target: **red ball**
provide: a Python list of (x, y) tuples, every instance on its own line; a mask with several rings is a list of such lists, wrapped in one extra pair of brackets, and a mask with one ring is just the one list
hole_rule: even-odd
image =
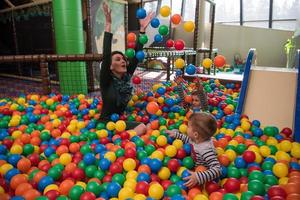
[(256, 195), (250, 198), (252, 199), (249, 200), (264, 200), (264, 197), (257, 195)]
[(53, 200), (57, 199), (60, 194), (57, 190), (52, 190), (48, 191), (45, 195), (49, 200)]
[(91, 192), (85, 192), (80, 196), (80, 200), (95, 200), (96, 198), (95, 194)]
[(116, 159), (118, 160), (114, 161), (119, 164), (121, 166), (122, 166), (124, 161), (126, 158), (123, 156)]
[(77, 168), (73, 171), (72, 176), (75, 180), (84, 180), (85, 176), (85, 174), (84, 170), (80, 168)]
[(186, 157), (186, 153), (184, 149), (180, 148), (182, 149), (178, 149), (176, 156), (178, 159), (182, 159)]
[(30, 161), (32, 166), (37, 166), (39, 164), (40, 160), (40, 156), (37, 154), (36, 153), (29, 155), (28, 158)]
[(210, 194), (219, 190), (220, 188), (220, 186), (214, 181), (209, 181), (211, 182), (208, 182), (205, 184), (205, 188), (208, 193), (209, 194)]
[(112, 176), (110, 175), (105, 175), (103, 178), (103, 182), (111, 182), (112, 180)]
[(141, 81), (140, 77), (136, 76), (135, 75), (132, 79), (132, 82), (135, 84), (140, 84), (141, 82)]
[(176, 40), (174, 44), (175, 49), (178, 50), (183, 50), (185, 46), (185, 42), (183, 40), (179, 39), (180, 40)]
[(281, 187), (277, 185), (273, 185), (275, 186), (270, 187), (268, 191), (268, 196), (271, 197), (279, 196), (285, 198), (286, 198), (287, 195), (285, 190)]
[(134, 189), (136, 189), (136, 193), (139, 194), (145, 194), (143, 195), (148, 196), (148, 190), (150, 186), (149, 185), (146, 181), (141, 181), (136, 184), (136, 188)]
[(149, 122), (149, 117), (146, 115), (142, 117), (142, 121), (144, 124), (148, 124)]
[(280, 196), (275, 196), (271, 198), (269, 199), (271, 200), (285, 200), (287, 198)]
[(129, 147), (131, 148), (126, 148), (125, 151), (125, 157), (128, 158), (133, 158), (133, 160), (136, 156), (136, 149)]
[(128, 42), (127, 45), (128, 48), (135, 49), (135, 42)]
[(292, 130), (291, 129), (286, 127), (287, 128), (283, 128), (281, 132), (283, 134), (287, 137), (290, 137), (292, 133)]
[(181, 165), (180, 164), (178, 160), (176, 159), (171, 159), (169, 160), (167, 165), (171, 172), (177, 172)]
[(248, 182), (248, 177), (242, 177), (238, 180), (240, 180), (241, 184), (247, 184)]
[(228, 178), (225, 183), (224, 186), (225, 190), (229, 192), (230, 193), (234, 193), (240, 190), (240, 181), (238, 179), (234, 178)]
[(161, 180), (160, 179), (157, 174), (152, 174), (150, 175), (151, 181), (152, 182), (156, 182), (160, 183)]
[(169, 186), (173, 184), (173, 182), (169, 180), (163, 180), (161, 183), (161, 184), (165, 191), (166, 190), (167, 190)]
[(166, 47), (170, 48), (174, 46), (174, 41), (171, 39), (170, 39), (166, 41)]
[(128, 140), (130, 136), (128, 132), (126, 131), (124, 131), (120, 133), (120, 136), (122, 140)]
[(215, 57), (214, 60), (214, 65), (217, 67), (223, 67), (226, 63), (225, 57), (221, 55), (219, 55)]
[(112, 163), (110, 166), (109, 170), (111, 173), (113, 175), (117, 173), (122, 173), (123, 171), (122, 166), (120, 164), (116, 163)]
[(247, 163), (251, 163), (255, 161), (255, 153), (251, 151), (246, 150), (243, 154), (243, 158)]

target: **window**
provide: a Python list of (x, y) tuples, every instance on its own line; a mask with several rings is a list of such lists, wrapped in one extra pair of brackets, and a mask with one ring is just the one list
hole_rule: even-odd
[(268, 20), (264, 21), (260, 21), (250, 22), (244, 22), (243, 25), (246, 26), (253, 27), (264, 28), (268, 28), (269, 22), (268, 24)]
[(185, 8), (184, 6), (183, 20), (186, 21), (195, 21), (195, 14), (196, 4), (196, 0), (185, 0), (185, 6), (184, 4)]
[(215, 21), (218, 22), (239, 22), (240, 20), (240, 0), (215, 0), (216, 6), (216, 10)]
[(147, 13), (152, 12), (156, 12), (157, 6), (157, 1), (154, 1), (150, 2), (146, 2), (144, 5), (144, 9), (145, 9)]
[(273, 21), (272, 26), (272, 28), (276, 29), (285, 30), (293, 30), (291, 31), (295, 30), (296, 26), (296, 21)]
[(181, 15), (181, 11), (182, 3), (183, 0), (173, 0), (172, 3), (172, 15), (174, 14), (178, 14)]
[(269, 17), (269, 9), (270, 3), (269, 5), (270, 0), (251, 0), (249, 1), (243, 1), (243, 19), (245, 22), (249, 21), (260, 20), (264, 20), (268, 21)]

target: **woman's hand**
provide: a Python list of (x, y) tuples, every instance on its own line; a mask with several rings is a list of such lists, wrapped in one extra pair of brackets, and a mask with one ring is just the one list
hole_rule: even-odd
[(155, 14), (154, 12), (150, 12), (144, 19), (141, 19), (139, 20), (140, 24), (140, 32), (145, 32), (145, 31), (147, 27), (151, 21)]
[(106, 32), (111, 32), (111, 21), (112, 23), (111, 15), (111, 11), (106, 1), (103, 1), (102, 7), (105, 17), (106, 20), (105, 29)]

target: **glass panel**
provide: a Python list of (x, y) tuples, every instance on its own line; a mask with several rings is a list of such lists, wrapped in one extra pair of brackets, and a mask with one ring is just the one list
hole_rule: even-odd
[(205, 23), (211, 22), (210, 21), (211, 12), (210, 14), (211, 11), (211, 4), (207, 2), (205, 2)]
[(244, 0), (243, 3), (243, 20), (247, 21), (254, 20), (265, 20), (269, 19), (269, 11), (270, 1), (268, 0)]
[(185, 0), (185, 6), (184, 4), (185, 8), (185, 13), (183, 13), (183, 17), (184, 21), (195, 21), (195, 12), (196, 4), (196, 0)]
[(272, 26), (273, 29), (277, 29), (284, 30), (294, 31), (296, 27), (296, 21), (273, 21)]
[(221, 24), (232, 25), (239, 26), (241, 24), (237, 22), (226, 22)]
[(170, 6), (170, 0), (162, 0), (161, 5), (162, 6), (166, 6), (164, 5)]
[(228, 22), (237, 21), (237, 23), (240, 19), (240, 0), (215, 0), (216, 4), (216, 16), (215, 21), (218, 22)]
[(253, 27), (264, 28), (268, 28), (268, 24), (270, 23), (266, 22), (244, 22), (243, 26), (244, 24), (244, 26)]
[(154, 2), (146, 2), (144, 5), (144, 9), (145, 9), (147, 13), (152, 12), (156, 12), (157, 5), (157, 1), (152, 1)]
[(300, 11), (300, 0), (273, 0), (273, 19), (296, 19), (299, 17)]
[(172, 0), (172, 14), (181, 14), (182, 0)]

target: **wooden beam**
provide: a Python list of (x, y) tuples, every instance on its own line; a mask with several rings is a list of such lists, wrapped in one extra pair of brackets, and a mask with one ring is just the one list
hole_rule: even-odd
[(9, 0), (5, 0), (6, 3), (12, 8), (16, 7), (13, 5), (15, 4), (12, 4)]
[(22, 5), (9, 8), (0, 10), (0, 14), (3, 13), (9, 12), (15, 10), (23, 9), (29, 7), (35, 6), (48, 3), (53, 1), (51, 0), (37, 0), (31, 3), (24, 4)]

